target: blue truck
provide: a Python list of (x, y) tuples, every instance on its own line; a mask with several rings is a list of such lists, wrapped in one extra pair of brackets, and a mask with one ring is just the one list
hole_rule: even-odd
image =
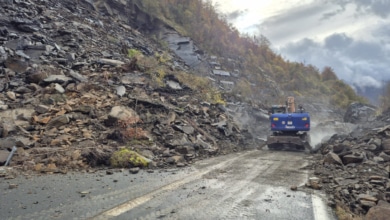
[(294, 97), (288, 97), (287, 101), (285, 105), (273, 105), (269, 111), (269, 115), (271, 134), (267, 138), (267, 145), (269, 149), (285, 149), (285, 148), (301, 150), (311, 150), (310, 141), (310, 137), (309, 133), (310, 129), (310, 117), (309, 113), (305, 111), (301, 104), (296, 110), (295, 107)]

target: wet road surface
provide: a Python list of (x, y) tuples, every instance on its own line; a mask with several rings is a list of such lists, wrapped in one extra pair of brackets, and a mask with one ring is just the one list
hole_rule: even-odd
[[(77, 174), (36, 176), (29, 179), (22, 177), (9, 180), (0, 180), (1, 193), (0, 210), (0, 219), (320, 219), (335, 219), (316, 193), (303, 186), (310, 174), (308, 170), (304, 169), (310, 159), (310, 155), (300, 152), (253, 150), (199, 161), (187, 168), (162, 170), (151, 173), (144, 171), (134, 175), (125, 170), (107, 176), (104, 172)], [(18, 184), (17, 189), (9, 189), (9, 184)], [(298, 191), (291, 191), (290, 186), (298, 186)]]

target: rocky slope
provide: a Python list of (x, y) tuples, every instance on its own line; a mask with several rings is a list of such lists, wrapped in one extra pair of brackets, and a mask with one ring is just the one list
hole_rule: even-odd
[[(225, 109), (218, 105), (202, 101), (197, 92), (190, 89), (172, 75), (167, 75), (163, 80), (163, 85), (154, 84), (151, 75), (145, 73), (146, 63), (143, 67), (135, 60), (128, 57), (128, 49), (133, 49), (155, 61), (155, 53), (162, 53), (158, 46), (133, 28), (144, 25), (141, 13), (135, 21), (119, 15), (127, 10), (121, 1), (76, 1), (26, 1), (18, 0), (12, 1), (0, 0), (0, 161), (3, 165), (14, 145), (18, 149), (9, 165), (27, 171), (52, 172), (66, 172), (70, 169), (78, 170), (101, 165), (109, 165), (109, 159), (114, 152), (125, 146), (147, 161), (149, 167), (184, 166), (196, 159), (235, 151), (237, 146), (246, 148), (254, 146), (252, 137), (247, 130), (233, 121)], [(170, 53), (171, 61), (162, 64), (174, 71), (178, 69), (183, 72), (189, 67), (174, 54)], [(137, 165), (129, 161), (129, 166)]]
[(375, 117), (375, 110), (372, 106), (357, 104), (352, 104), (344, 116), (346, 120), (360, 121), (350, 133), (333, 135), (329, 140), (321, 144), (317, 157), (318, 161), (313, 164), (314, 173), (320, 182), (320, 187), (330, 196), (328, 205), (341, 207), (351, 212), (345, 219), (349, 219), (354, 216), (366, 216), (367, 219), (386, 219), (390, 213), (390, 149), (390, 113), (386, 112), (380, 116)]
[[(158, 63), (157, 54), (167, 53), (170, 57), (169, 62), (161, 63), (173, 72), (180, 71), (188, 72), (194, 63), (203, 71), (211, 71), (206, 64), (213, 63), (215, 58), (201, 63), (197, 51), (188, 38), (183, 39), (170, 29), (166, 29), (158, 19), (153, 19), (126, 1), (90, 1), (0, 0), (0, 163), (4, 164), (14, 145), (18, 148), (9, 165), (25, 172), (66, 172), (70, 170), (90, 169), (102, 165), (110, 165), (109, 159), (114, 152), (126, 147), (148, 162), (148, 167), (185, 166), (195, 160), (243, 149), (261, 146), (257, 138), (265, 136), (268, 129), (266, 112), (257, 106), (231, 101), (225, 106), (205, 102), (199, 94), (172, 74), (163, 78), (162, 84), (155, 83), (152, 76), (147, 71), (147, 64), (141, 64), (128, 56), (130, 48), (138, 51)], [(322, 103), (297, 97), (298, 103), (306, 103), (305, 108), (312, 113), (317, 129), (313, 129), (313, 134), (320, 133), (317, 142), (324, 136), (324, 132), (331, 135), (355, 128), (351, 134), (332, 136), (329, 142), (323, 142), (319, 145), (318, 161), (312, 165), (323, 189), (331, 196), (330, 205), (341, 205), (358, 215), (366, 214), (373, 207), (383, 213), (381, 207), (389, 201), (389, 191), (390, 131), (387, 114), (375, 119), (373, 107), (356, 105), (354, 109), (350, 109), (344, 118), (348, 122), (364, 124), (353, 126), (335, 121), (342, 118), (341, 114)], [(144, 34), (163, 29), (171, 52), (163, 50), (157, 43)], [(127, 166), (136, 166), (136, 161), (131, 161)], [(279, 94), (283, 92), (274, 85)], [(0, 176), (9, 175), (0, 171)], [(225, 84), (230, 84), (222, 77)]]

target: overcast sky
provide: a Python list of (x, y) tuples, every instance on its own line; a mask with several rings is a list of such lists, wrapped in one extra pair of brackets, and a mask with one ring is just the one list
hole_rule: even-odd
[(390, 0), (256, 0), (212, 0), (220, 11), (227, 15), (228, 19), (241, 33), (261, 34), (267, 37), (271, 42), (274, 50), (287, 60), (316, 65), (321, 71), (324, 66), (332, 66), (339, 78), (350, 84), (354, 84), (360, 87), (380, 87), (384, 81), (390, 80)]

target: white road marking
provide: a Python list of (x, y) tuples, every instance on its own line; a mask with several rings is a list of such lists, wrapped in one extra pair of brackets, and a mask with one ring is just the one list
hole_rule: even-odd
[(328, 210), (327, 207), (324, 202), (319, 196), (312, 194), (312, 202), (314, 218), (316, 220), (330, 220), (335, 219), (331, 217), (327, 211)]
[(145, 195), (132, 200), (126, 202), (118, 206), (104, 212), (93, 218), (94, 219), (107, 219), (115, 217), (120, 215), (134, 208), (147, 202), (155, 197), (159, 194), (176, 189), (190, 182), (200, 178), (204, 175), (210, 172), (224, 167), (236, 160), (252, 152), (248, 152), (239, 156), (223, 162), (219, 164), (213, 166), (205, 171), (195, 173), (188, 177), (170, 184), (164, 186), (149, 193)]

